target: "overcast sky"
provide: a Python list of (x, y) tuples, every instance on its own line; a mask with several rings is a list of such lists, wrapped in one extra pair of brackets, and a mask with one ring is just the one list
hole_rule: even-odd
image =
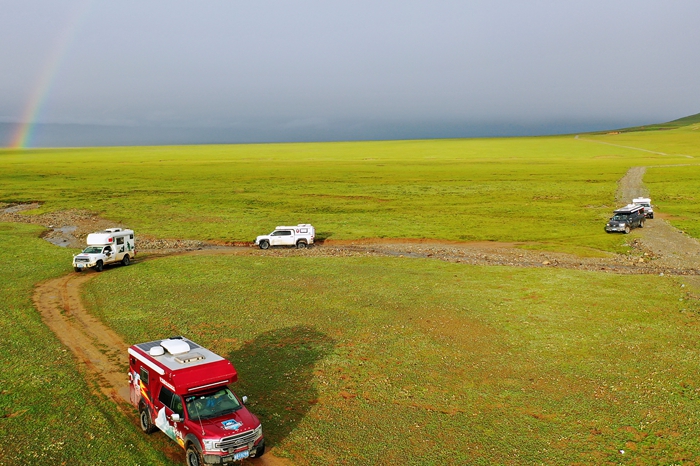
[(423, 138), (419, 128), (522, 124), (534, 126), (566, 121), (637, 124), (665, 121), (700, 112), (698, 85), (700, 74), (700, 0), (574, 0), (351, 1), (121, 0), (0, 0), (0, 123), (28, 122), (139, 127), (236, 128), (274, 137), (274, 127), (288, 135), (298, 133), (324, 140), (340, 126), (356, 125), (356, 138), (375, 138), (377, 127), (400, 127)]

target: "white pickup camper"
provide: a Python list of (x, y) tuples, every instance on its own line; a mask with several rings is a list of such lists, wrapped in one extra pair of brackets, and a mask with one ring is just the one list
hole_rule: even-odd
[(118, 228), (111, 228), (100, 232), (92, 233), (87, 236), (87, 243), (88, 247), (81, 253), (73, 257), (73, 267), (76, 272), (80, 272), (85, 269), (92, 268), (99, 272), (103, 269), (104, 265), (119, 263), (123, 265), (128, 265), (136, 254), (134, 233), (133, 230)]
[(639, 205), (643, 207), (645, 212), (645, 217), (652, 219), (654, 218), (654, 213), (650, 198), (634, 198), (631, 202), (635, 205)]
[(262, 249), (267, 249), (272, 246), (295, 246), (300, 249), (302, 249), (313, 244), (315, 236), (315, 228), (309, 224), (300, 224), (295, 226), (277, 226), (275, 230), (269, 234), (258, 236), (255, 240), (255, 244)]

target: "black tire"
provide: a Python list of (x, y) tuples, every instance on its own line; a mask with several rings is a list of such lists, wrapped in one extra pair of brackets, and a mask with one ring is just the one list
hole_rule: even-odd
[(254, 457), (257, 458), (261, 457), (265, 452), (265, 441), (264, 438), (258, 446), (255, 453)]
[(639, 226), (639, 228), (644, 228), (644, 220), (641, 220)]
[(82, 268), (74, 267), (74, 271), (80, 273), (82, 270)]
[(624, 232), (625, 234), (629, 234), (630, 232), (630, 228), (629, 226), (625, 226)]
[(205, 466), (203, 461), (200, 453), (194, 445), (190, 444), (186, 450), (186, 466)]
[(149, 434), (155, 431), (156, 428), (154, 424), (152, 423), (151, 418), (149, 411), (146, 407), (142, 405), (139, 410), (139, 414), (140, 426), (143, 432)]
[(130, 263), (130, 258), (128, 254), (124, 256), (121, 262), (123, 266), (128, 266)]
[(102, 260), (98, 260), (96, 264), (95, 269), (97, 272), (101, 272), (103, 269), (103, 262)]
[(267, 240), (261, 240), (259, 244), (260, 249), (266, 250), (267, 249), (270, 247), (269, 241)]
[(297, 249), (304, 249), (307, 247), (307, 243), (305, 241), (301, 240), (299, 241), (298, 241), (296, 245)]
[(652, 214), (648, 217), (651, 219), (655, 218), (654, 217), (654, 215)]

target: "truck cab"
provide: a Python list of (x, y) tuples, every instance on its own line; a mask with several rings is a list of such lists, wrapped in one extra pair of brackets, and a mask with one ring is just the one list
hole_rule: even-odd
[(87, 236), (87, 246), (80, 254), (73, 256), (73, 267), (76, 272), (80, 272), (89, 268), (93, 268), (98, 272), (102, 271), (104, 266), (109, 264), (120, 263), (128, 266), (136, 254), (134, 233), (132, 230), (119, 228), (111, 228), (100, 232), (92, 233)]
[(238, 397), (228, 386), (237, 381), (237, 373), (230, 361), (183, 337), (179, 336), (133, 345), (128, 349), (129, 361), (130, 401), (139, 411), (140, 425), (145, 434), (160, 430), (177, 443), (185, 450), (186, 465), (191, 466), (232, 463), (250, 457), (259, 457), (265, 452), (265, 443), (260, 420), (246, 408), (247, 397)]
[(267, 235), (263, 235), (256, 237), (255, 242), (261, 249), (267, 249), (272, 246), (290, 246), (302, 249), (313, 244), (315, 237), (315, 228), (309, 224), (301, 224), (294, 226), (277, 226), (274, 231)]

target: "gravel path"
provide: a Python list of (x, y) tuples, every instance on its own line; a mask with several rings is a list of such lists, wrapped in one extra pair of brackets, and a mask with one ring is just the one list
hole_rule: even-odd
[[(672, 226), (656, 211), (655, 218), (646, 221), (639, 247), (646, 251), (654, 257), (654, 261), (658, 266), (667, 268), (696, 270), (700, 269), (700, 242), (694, 238), (688, 236)], [(644, 185), (642, 180), (647, 167), (632, 167), (619, 182), (616, 197), (620, 205), (629, 204), (634, 197), (649, 197), (649, 192)]]

